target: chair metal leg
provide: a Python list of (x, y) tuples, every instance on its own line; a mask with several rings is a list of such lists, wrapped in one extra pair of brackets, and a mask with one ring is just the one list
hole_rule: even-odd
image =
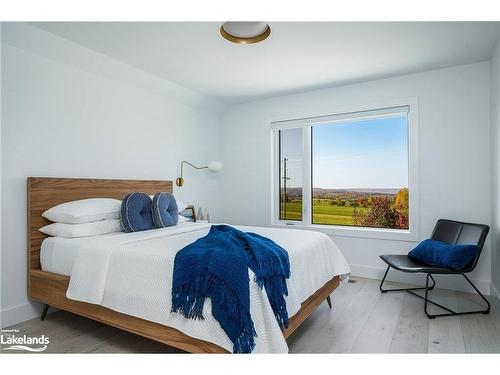
[(478, 312), (480, 312), (484, 314), (489, 314), (490, 310), (491, 310), (491, 306), (489, 302), (485, 297), (478, 289), (470, 280), (465, 274), (462, 274), (462, 275), (469, 283), (479, 295), (486, 303), (487, 304), (487, 308), (484, 310)]
[(424, 287), (406, 288), (387, 289), (383, 289), (383, 283), (384, 283), (390, 268), (390, 266), (388, 266), (385, 273), (383, 278), (379, 286), (379, 288), (382, 293), (400, 291), (406, 291), (410, 292), (414, 290), (427, 290), (425, 289), (431, 290), (435, 287), (436, 283), (431, 274), (430, 278), (431, 278), (433, 282), (432, 286), (428, 288)]
[(330, 295), (328, 295), (326, 299), (327, 302), (330, 309), (332, 308), (332, 304)]
[[(428, 318), (429, 318), (429, 314), (427, 310), (428, 302), (428, 295), (429, 291), (428, 287), (429, 283), (429, 275), (431, 274), (427, 274), (426, 277), (425, 294), (424, 307), (424, 311)], [(412, 294), (416, 295), (413, 291)]]
[[(424, 309), (426, 314), (429, 319), (433, 319), (437, 317), (454, 316), (466, 315), (480, 313), (485, 314), (489, 314), (491, 307), (490, 303), (464, 273), (459, 274), (462, 275), (474, 289), (487, 305), (486, 309), (480, 310), (473, 310), (458, 312), (456, 312), (444, 306), (432, 301), (428, 300), (426, 295), (426, 305)], [(431, 303), (449, 312), (448, 313), (434, 314), (429, 314), (427, 310), (427, 302)], [(417, 295), (418, 297), (422, 298), (421, 296)]]
[(44, 320), (45, 320), (48, 310), (50, 306), (48, 304), (44, 304), (43, 307), (43, 309), (42, 314), (40, 319), (43, 321)]
[[(425, 287), (417, 288), (384, 289), (382, 287), (390, 267), (390, 265), (386, 271), (383, 279), (380, 285), (381, 292), (405, 291), (415, 296), (424, 300), (424, 311), (426, 315), (429, 319), (433, 319), (437, 317), (453, 316), (466, 315), (480, 313), (487, 314), (490, 312), (491, 306), (488, 300), (484, 296), (465, 274), (460, 273), (474, 289), (486, 304), (487, 308), (483, 310), (474, 310), (459, 312), (457, 312), (449, 308), (429, 299), (429, 292), (435, 287), (436, 283), (431, 273), (426, 273), (426, 283)], [(428, 308), (428, 304), (432, 304), (442, 309), (447, 311), (447, 313), (433, 314), (429, 313)], [(414, 292), (416, 290), (425, 290), (424, 296), (419, 295), (418, 293)], [(429, 279), (431, 279), (433, 283), (432, 286), (429, 286)]]
[(382, 287), (383, 284), (389, 271), (390, 267), (389, 265), (388, 265), (383, 277), (383, 278), (379, 286), (380, 291), (383, 293), (387, 292), (389, 290), (384, 290)]
[(426, 315), (429, 319), (433, 319), (437, 316), (434, 314), (430, 314), (428, 311), (428, 303), (432, 304), (441, 308), (447, 311), (449, 311), (449, 315), (452, 315), (456, 313), (452, 310), (442, 305), (428, 299), (428, 293), (430, 289), (428, 288), (429, 282), (429, 277), (432, 278), (432, 274), (427, 274), (426, 276), (426, 280), (425, 297), (423, 297), (418, 294), (414, 292), (410, 291), (408, 292), (422, 299), (424, 299), (424, 311)]

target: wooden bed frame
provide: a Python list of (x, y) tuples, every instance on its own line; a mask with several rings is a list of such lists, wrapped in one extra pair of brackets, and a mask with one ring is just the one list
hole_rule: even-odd
[[(215, 344), (191, 337), (174, 328), (166, 326), (114, 311), (98, 305), (71, 300), (66, 298), (66, 291), (68, 287), (69, 277), (47, 272), (41, 270), (40, 259), (40, 251), (41, 243), (46, 236), (38, 229), (51, 222), (42, 217), (42, 213), (49, 208), (58, 204), (74, 200), (97, 197), (105, 197), (121, 199), (131, 191), (140, 191), (151, 194), (161, 191), (172, 192), (172, 181), (92, 179), (53, 178), (29, 177), (27, 181), (27, 208), (28, 296), (36, 301), (92, 319), (154, 340), (192, 353), (227, 353), (226, 350)], [(336, 288), (339, 284), (339, 275), (332, 279), (305, 301), (301, 305), (299, 312), (290, 318), (288, 328), (282, 332), (287, 339), (300, 325)]]

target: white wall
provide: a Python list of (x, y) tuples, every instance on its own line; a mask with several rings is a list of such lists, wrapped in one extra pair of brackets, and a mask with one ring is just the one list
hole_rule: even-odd
[[(151, 179), (176, 180), (180, 160), (185, 159), (201, 164), (220, 157), (218, 140), (219, 112), (210, 112), (206, 108), (221, 109), (217, 103), (184, 89), (31, 26), (23, 24), (4, 24), (2, 43), (2, 127), (1, 150), (2, 165), (1, 208), (2, 219), (1, 256), (1, 293), (2, 327), (34, 317), (39, 313), (39, 305), (28, 302), (26, 288), (26, 176), (40, 176)], [(175, 195), (184, 201), (208, 208), (217, 220), (218, 179), (205, 171), (185, 170), (186, 183), (184, 188), (174, 190)]]
[[(269, 120), (287, 119), (329, 114), (335, 108), (373, 103), (410, 97), (418, 97), (419, 102), (420, 206), (420, 239), (428, 238), (437, 218), (448, 218), (490, 224), (490, 135), (489, 112), (490, 97), (489, 80), (489, 62), (444, 69), (358, 84), (279, 97), (233, 106), (223, 114), (223, 136), (225, 173), (222, 180), (224, 200), (222, 218), (228, 222), (252, 225), (265, 225), (270, 162), (270, 141)], [(334, 240), (339, 246), (350, 264), (355, 275), (381, 278), (383, 266), (377, 255), (391, 253), (406, 254), (415, 243), (407, 242), (336, 236)], [(489, 292), (490, 276), (490, 240), (488, 237), (482, 259), (472, 277), (483, 291)], [(451, 278), (443, 277), (440, 286), (461, 289), (461, 284)]]
[[(1, 242), (2, 236), (2, 217), (1, 213), (2, 201), (2, 149), (1, 145), (2, 143), (2, 109), (3, 105), (2, 96), (2, 84), (1, 86), (2, 78), (2, 65), (3, 57), (2, 59), (3, 53), (2, 54), (1, 42), (0, 45), (0, 270), (2, 270)], [(2, 39), (2, 30), (3, 26), (2, 22), (0, 22), (0, 42)], [(0, 307), (0, 324), (2, 320), (2, 310)], [(0, 277), (0, 302), (1, 300), (1, 275)], [(0, 327), (2, 327), (1, 323)]]
[(500, 39), (497, 43), (496, 49), (491, 61), (491, 128), (492, 132), (491, 137), (492, 171), (492, 224), (491, 228), (492, 258), (492, 276), (493, 292), (500, 299), (500, 209)]
[[(488, 62), (275, 98), (238, 105), (226, 110), (222, 124), (218, 121), (223, 104), (31, 26), (11, 23), (2, 25), (1, 76), (1, 227), (1, 327), (37, 316), (40, 307), (28, 301), (26, 295), (26, 176), (176, 179), (180, 160), (185, 159), (199, 163), (218, 158), (224, 163), (224, 171), (218, 176), (186, 170), (186, 186), (174, 192), (181, 199), (210, 208), (214, 219), (237, 224), (265, 225), (270, 154), (269, 118), (287, 118), (329, 113), (333, 108), (416, 96), (419, 100), (420, 142), (420, 239), (428, 237), (437, 218), (444, 217), (487, 223), (495, 222), (497, 240), (500, 232), (499, 156), (498, 147), (490, 149), (490, 66)], [(406, 253), (415, 243), (347, 237), (335, 237), (356, 275), (380, 277), (384, 266), (377, 256), (384, 253)], [(493, 268), (490, 264), (490, 237), (487, 241), (482, 259), (473, 277), (483, 291), (488, 292), (492, 269), (497, 289), (500, 284), (500, 258), (495, 254)], [(499, 87), (499, 48), (491, 66), (494, 82), (491, 114), (494, 119), (492, 145), (500, 144), (498, 93)], [(440, 280), (445, 287), (462, 288), (452, 280), (446, 277)], [(223, 205), (218, 205), (220, 196), (224, 196)], [(497, 174), (490, 179), (491, 169)], [(489, 210), (493, 202), (496, 212)]]

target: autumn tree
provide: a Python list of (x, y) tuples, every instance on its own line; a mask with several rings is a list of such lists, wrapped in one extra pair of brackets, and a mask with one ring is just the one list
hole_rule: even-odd
[(354, 210), (353, 215), (353, 220), (356, 225), (371, 227), (386, 228), (396, 228), (398, 216), (397, 212), (392, 208), (392, 204), (390, 198), (386, 196), (381, 197), (373, 197), (371, 208), (366, 212)]
[(399, 190), (395, 197), (394, 202), (393, 208), (397, 213), (396, 228), (403, 229), (409, 229), (409, 193), (408, 188), (403, 188)]
[(395, 197), (394, 204), (393, 208), (400, 212), (408, 213), (409, 205), (409, 193), (408, 188), (401, 188), (403, 189), (399, 190)]

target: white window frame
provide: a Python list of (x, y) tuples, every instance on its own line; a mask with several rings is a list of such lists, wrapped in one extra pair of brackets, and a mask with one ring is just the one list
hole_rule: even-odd
[[(343, 107), (330, 111), (328, 115), (283, 117), (269, 121), (271, 141), (271, 179), (268, 209), (268, 225), (276, 227), (283, 227), (321, 231), (327, 235), (409, 241), (416, 241), (420, 240), (419, 229), (419, 140), (418, 129), (418, 98), (407, 98), (400, 100), (388, 101), (370, 105)], [(312, 191), (311, 186), (312, 182), (311, 173), (311, 126), (327, 121), (331, 124), (331, 118), (344, 119), (364, 111), (378, 111), (383, 114), (383, 109), (408, 106), (408, 157), (409, 221), (410, 225), (409, 230), (331, 225), (312, 224)], [(303, 194), (302, 221), (288, 221), (279, 219), (279, 190), (280, 184), (279, 157), (279, 129), (303, 127), (303, 180), (302, 184)]]

